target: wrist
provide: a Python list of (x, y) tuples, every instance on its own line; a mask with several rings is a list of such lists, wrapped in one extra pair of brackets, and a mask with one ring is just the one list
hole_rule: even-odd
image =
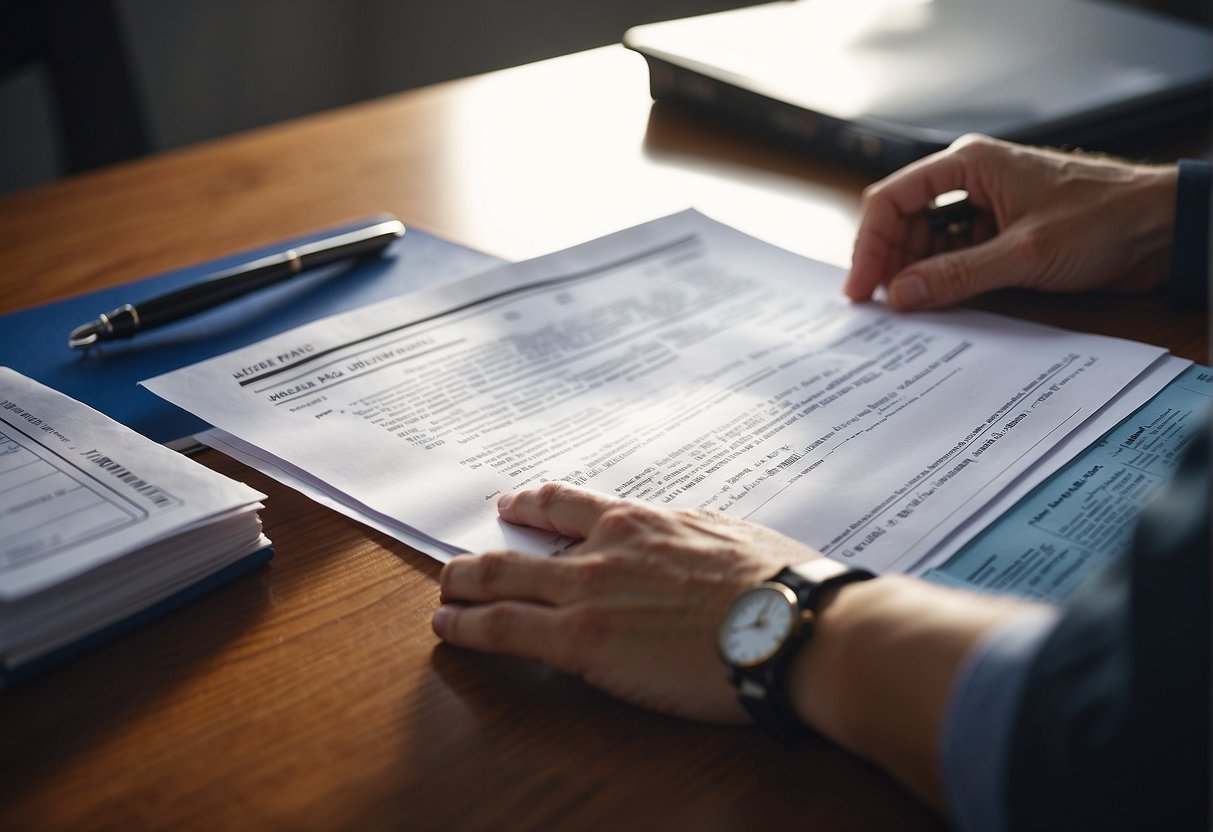
[(847, 749), (882, 766), (930, 803), (942, 806), (942, 784), (937, 751), (953, 680), (969, 650), (992, 627), (1027, 604), (1013, 599), (983, 596), (947, 589), (908, 576), (887, 575), (875, 580), (841, 587), (821, 603), (816, 634), (795, 659), (789, 673), (789, 693), (798, 717)]
[(815, 557), (797, 565), (785, 567), (769, 579), (744, 591), (727, 609), (718, 629), (718, 649), (728, 668), (728, 678), (737, 690), (739, 699), (756, 723), (785, 740), (811, 735), (811, 729), (797, 714), (788, 691), (788, 673), (792, 663), (815, 632), (818, 613), (826, 597), (841, 586), (875, 578), (873, 573), (824, 557)]
[(1121, 227), (1128, 230), (1126, 236), (1130, 254), (1125, 272), (1127, 279), (1119, 288), (1134, 290), (1153, 290), (1165, 285), (1170, 272), (1176, 214), (1176, 198), (1178, 182), (1178, 168), (1174, 165), (1153, 167), (1139, 167), (1135, 169), (1133, 185), (1119, 193), (1120, 211), (1126, 220)]
[(789, 691), (795, 711), (801, 720), (844, 747), (857, 752), (855, 727), (862, 719), (862, 714), (854, 713), (838, 680), (845, 674), (846, 657), (852, 650), (850, 643), (860, 638), (856, 631), (862, 616), (862, 610), (869, 605), (881, 603), (890, 592), (889, 585), (899, 580), (899, 576), (888, 575), (863, 583), (835, 588), (822, 598), (817, 621), (816, 639), (805, 645), (793, 662), (789, 672)]

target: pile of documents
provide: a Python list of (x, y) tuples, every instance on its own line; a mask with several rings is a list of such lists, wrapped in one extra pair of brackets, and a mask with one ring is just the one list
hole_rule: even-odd
[(925, 572), (997, 515), (990, 507), (1032, 488), (1165, 386), (1188, 365), (1155, 346), (1065, 331), (964, 309), (899, 316), (880, 303), (852, 304), (841, 293), (844, 270), (790, 253), (688, 211), (550, 255), (334, 316), (144, 383), (149, 389), (215, 426), (204, 440), (439, 559), (461, 551), (512, 548), (545, 555), (565, 550), (572, 542), (551, 533), (505, 525), (494, 510), (497, 495), (545, 481), (560, 480), (663, 506), (706, 507), (767, 525), (829, 554), (880, 571)]
[(269, 559), (271, 555), (258, 514), (264, 496), (138, 434), (75, 400), (0, 366), (0, 603), (0, 683), (26, 675), (139, 623)]

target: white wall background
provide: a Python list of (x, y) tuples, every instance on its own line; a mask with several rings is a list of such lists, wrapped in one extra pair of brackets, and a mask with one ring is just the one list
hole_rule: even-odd
[[(629, 25), (751, 4), (754, 0), (392, 0), (119, 0), (118, 5), (155, 149), (165, 149), (400, 90), (616, 42)], [(58, 176), (58, 136), (49, 104), (45, 71), (33, 66), (0, 80), (0, 192), (26, 186)]]

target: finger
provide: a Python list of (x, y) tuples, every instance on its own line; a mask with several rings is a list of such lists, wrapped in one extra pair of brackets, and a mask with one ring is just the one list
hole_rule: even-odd
[(852, 300), (862, 302), (870, 299), (876, 288), (883, 284), (896, 272), (901, 256), (901, 246), (906, 234), (906, 226), (903, 218), (896, 214), (887, 203), (873, 204), (865, 199), (863, 211), (852, 254), (852, 262), (843, 287), (844, 294)]
[(865, 198), (887, 205), (898, 216), (906, 218), (920, 214), (927, 209), (935, 198), (950, 191), (963, 190), (968, 192), (970, 202), (976, 207), (984, 209), (990, 206), (980, 174), (982, 164), (998, 151), (998, 146), (1006, 144), (986, 137), (973, 135), (962, 137), (946, 149), (917, 160), (889, 176), (871, 188)]
[(910, 220), (924, 212), (937, 195), (953, 190), (966, 189), (977, 205), (984, 202), (974, 186), (972, 168), (965, 148), (989, 140), (966, 137), (945, 150), (916, 161), (874, 185), (866, 191), (850, 270), (843, 291), (854, 300), (867, 300), (878, 286), (888, 282), (896, 273), (901, 264), (898, 258), (907, 238)]
[(1028, 285), (1035, 276), (1036, 264), (1029, 258), (1018, 256), (1015, 233), (1005, 233), (978, 245), (935, 256), (911, 265), (890, 282), (888, 292), (893, 306), (900, 311), (942, 308), (985, 292), (1016, 285)]
[(877, 287), (885, 283), (897, 270), (906, 233), (906, 222), (891, 203), (878, 193), (874, 192), (865, 196), (858, 230), (852, 255), (852, 263), (843, 288), (845, 295), (856, 302), (869, 300)]
[(501, 517), (508, 522), (555, 531), (576, 538), (585, 538), (605, 511), (620, 504), (624, 501), (590, 490), (572, 486), (562, 482), (549, 482), (536, 489), (530, 489), (502, 496), (498, 502), (498, 510)]
[(569, 651), (563, 649), (566, 628), (563, 614), (555, 608), (513, 601), (500, 601), (494, 603), (472, 606), (445, 604), (439, 607), (432, 619), (432, 627), (436, 635), (447, 643), (462, 647), (541, 661), (559, 670), (572, 671), (568, 664)]
[(594, 559), (546, 558), (511, 552), (492, 552), (479, 555), (462, 555), (454, 558), (443, 567), (440, 578), (440, 599), (444, 602), (484, 602), (498, 600), (526, 601), (551, 605), (563, 605), (578, 599), (595, 583), (602, 583), (598, 578), (603, 571)]
[(926, 210), (933, 198), (941, 193), (963, 187), (959, 184), (948, 184), (965, 180), (964, 166), (954, 151), (948, 150), (922, 159), (889, 176), (866, 191), (850, 271), (843, 291), (854, 300), (867, 300), (879, 285), (887, 282), (901, 266), (902, 251), (907, 241), (910, 219)]

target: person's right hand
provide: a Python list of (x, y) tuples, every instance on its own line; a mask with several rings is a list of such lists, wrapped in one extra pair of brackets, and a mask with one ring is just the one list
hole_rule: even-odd
[[(900, 311), (944, 307), (995, 288), (1020, 287), (1059, 292), (1095, 289), (1146, 290), (1162, 284), (1168, 275), (1174, 218), (1177, 168), (1135, 165), (1106, 157), (1026, 147), (981, 136), (965, 136), (945, 150), (918, 161), (866, 189), (852, 263), (844, 291), (855, 301), (868, 300), (879, 286), (886, 286), (892, 305)], [(965, 189), (978, 212), (970, 240), (959, 242), (928, 228), (925, 211), (934, 197), (956, 189)]]

